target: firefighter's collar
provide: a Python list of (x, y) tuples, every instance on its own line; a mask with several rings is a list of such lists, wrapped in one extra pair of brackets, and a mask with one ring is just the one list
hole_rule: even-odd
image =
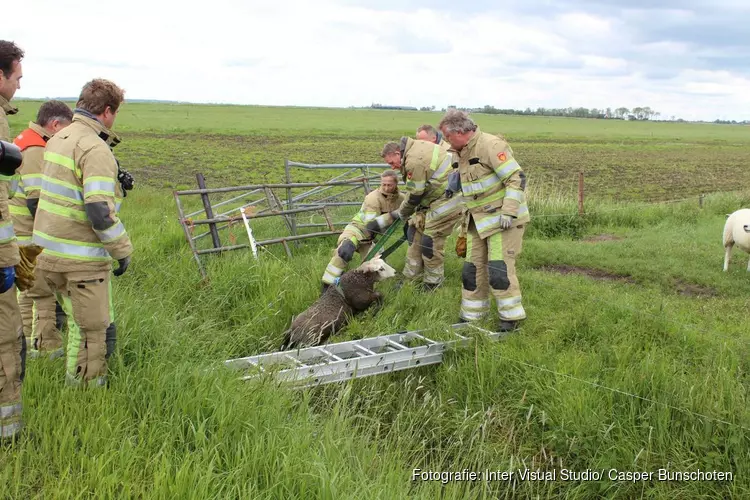
[(0, 105), (7, 115), (13, 115), (18, 112), (18, 108), (14, 107), (10, 103), (5, 97), (1, 96), (0, 97)]
[(378, 192), (387, 199), (396, 198), (400, 195), (400, 192), (397, 185), (395, 192), (389, 194), (384, 192), (378, 188)]
[(40, 136), (46, 143), (51, 137), (48, 131), (38, 124), (30, 120), (28, 128)]
[(471, 139), (470, 139), (465, 147), (466, 148), (470, 149), (474, 148), (479, 138), (479, 137), (482, 133), (479, 127), (480, 126), (477, 126)]
[(91, 113), (86, 110), (79, 108), (75, 108), (74, 113), (73, 121), (79, 121), (88, 125), (94, 129), (97, 134), (110, 148), (113, 148), (122, 141), (117, 134), (107, 128)]

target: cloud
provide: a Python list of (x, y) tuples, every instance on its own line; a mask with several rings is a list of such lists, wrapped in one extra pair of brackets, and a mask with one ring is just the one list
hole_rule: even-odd
[[(133, 0), (114, 14), (93, 0), (73, 0), (64, 5), (50, 0), (17, 3), (14, 17), (36, 19), (33, 25), (18, 23), (4, 28), (3, 38), (14, 40), (26, 50), (23, 81), (18, 96), (77, 95), (83, 83), (94, 77), (110, 78), (125, 87), (127, 98), (284, 105), (363, 106), (374, 102), (418, 106), (481, 106), (488, 104), (503, 108), (649, 106), (667, 116), (674, 115), (688, 119), (750, 119), (750, 100), (745, 96), (750, 80), (750, 4), (744, 0), (718, 0), (712, 5), (696, 0), (508, 0), (504, 2), (477, 0), (465, 4), (444, 0), (425, 3), (412, 0), (291, 0), (277, 3), (261, 1), (216, 0), (200, 10), (184, 3)], [(59, 25), (72, 27), (61, 35)]]

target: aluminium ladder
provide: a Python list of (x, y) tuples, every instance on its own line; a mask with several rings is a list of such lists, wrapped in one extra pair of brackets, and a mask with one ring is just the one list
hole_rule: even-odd
[[(256, 372), (241, 377), (242, 380), (259, 379), (266, 375), (272, 375), (279, 381), (299, 387), (309, 387), (363, 377), (441, 363), (444, 351), (469, 345), (472, 338), (458, 334), (457, 330), (469, 328), (484, 334), (491, 340), (497, 340), (511, 332), (492, 332), (478, 327), (470, 323), (458, 323), (449, 326), (453, 331), (453, 340), (443, 341), (433, 340), (422, 335), (426, 330), (405, 331), (393, 334), (290, 350), (269, 353), (224, 361), (225, 365), (234, 369)], [(421, 343), (421, 345), (411, 347), (406, 344)]]

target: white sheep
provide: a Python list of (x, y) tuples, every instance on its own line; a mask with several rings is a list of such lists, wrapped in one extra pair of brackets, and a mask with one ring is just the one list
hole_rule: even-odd
[[(724, 269), (725, 273), (728, 269), (731, 252), (734, 245), (736, 245), (742, 250), (750, 254), (750, 209), (739, 209), (728, 216), (723, 233), (723, 243), (725, 250)], [(750, 260), (746, 271), (750, 272)]]

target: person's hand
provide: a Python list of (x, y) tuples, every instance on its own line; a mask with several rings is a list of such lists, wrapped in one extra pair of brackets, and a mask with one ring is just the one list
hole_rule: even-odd
[(501, 215), (500, 220), (500, 228), (504, 230), (510, 228), (512, 224), (512, 217), (508, 215)]
[(5, 293), (12, 288), (15, 282), (16, 276), (15, 267), (13, 266), (8, 267), (0, 268), (0, 293)]

